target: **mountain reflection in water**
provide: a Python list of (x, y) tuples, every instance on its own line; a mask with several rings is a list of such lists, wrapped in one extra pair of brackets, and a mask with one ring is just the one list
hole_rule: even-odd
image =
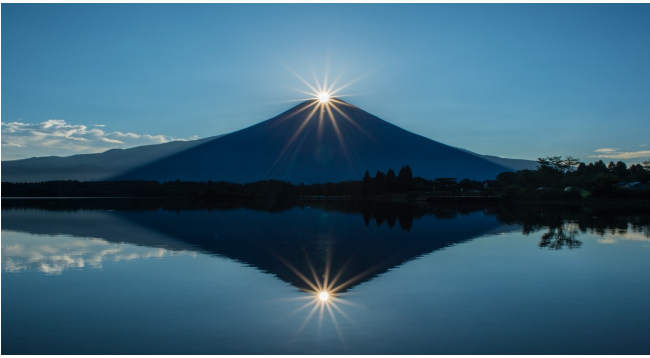
[[(127, 260), (197, 252), (229, 258), (272, 274), (301, 290), (317, 295), (324, 291), (333, 296), (413, 259), (440, 249), (485, 235), (516, 231), (526, 234), (541, 233), (539, 247), (552, 249), (580, 248), (579, 234), (587, 231), (601, 235), (630, 232), (649, 238), (650, 213), (642, 210), (601, 210), (576, 207), (506, 207), (488, 204), (433, 205), (421, 203), (413, 204), (398, 204), (343, 201), (318, 201), (278, 204), (250, 203), (231, 203), (210, 205), (186, 201), (116, 199), (44, 200), (2, 200), (2, 229), (44, 235), (66, 235), (91, 239), (73, 245), (61, 239), (44, 240), (41, 248), (2, 244), (3, 270), (9, 273), (35, 267), (46, 273), (59, 273), (66, 268), (101, 267), (102, 260)], [(137, 245), (137, 250), (117, 247), (118, 242)], [(437, 220), (419, 220), (425, 216), (433, 216)]]

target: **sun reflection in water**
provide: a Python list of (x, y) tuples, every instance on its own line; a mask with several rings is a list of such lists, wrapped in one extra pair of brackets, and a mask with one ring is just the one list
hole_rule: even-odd
[(329, 298), (329, 293), (324, 291), (319, 294), (319, 297), (322, 302), (323, 301), (327, 301)]
[(307, 295), (290, 299), (291, 300), (308, 301), (294, 310), (290, 315), (296, 314), (300, 312), (308, 312), (304, 320), (296, 332), (294, 341), (312, 320), (316, 319), (319, 333), (328, 318), (341, 341), (345, 347), (345, 340), (340, 326), (341, 316), (348, 323), (359, 328), (346, 312), (346, 308), (357, 307), (365, 310), (366, 307), (342, 298), (347, 293), (344, 291), (376, 271), (375, 266), (348, 279), (342, 279), (343, 273), (348, 265), (344, 265), (336, 272), (331, 272), (331, 264), (332, 260), (330, 255), (326, 258), (324, 271), (319, 275), (306, 254), (305, 257), (310, 273), (304, 273), (294, 267), (291, 263), (276, 255), (306, 286), (299, 289)]

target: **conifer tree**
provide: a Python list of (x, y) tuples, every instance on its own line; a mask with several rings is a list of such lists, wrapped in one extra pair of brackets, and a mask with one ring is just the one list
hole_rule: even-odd
[(413, 179), (412, 172), (409, 166), (407, 165), (401, 168), (398, 175), (398, 178), (400, 182), (408, 182), (412, 180)]
[(377, 172), (374, 179), (373, 180), (373, 184), (374, 192), (377, 194), (381, 194), (385, 192), (385, 180), (386, 176), (383, 172), (379, 171), (377, 171)]
[(397, 188), (397, 178), (393, 169), (389, 169), (386, 175), (385, 181), (386, 185), (386, 190), (389, 192), (395, 192)]
[(373, 189), (373, 180), (370, 176), (368, 171), (366, 171), (362, 180), (362, 191), (364, 196), (366, 196), (372, 193)]
[(413, 179), (412, 172), (409, 166), (407, 165), (401, 168), (399, 173), (398, 175), (398, 179), (401, 192), (402, 191), (408, 191), (412, 189), (413, 185)]

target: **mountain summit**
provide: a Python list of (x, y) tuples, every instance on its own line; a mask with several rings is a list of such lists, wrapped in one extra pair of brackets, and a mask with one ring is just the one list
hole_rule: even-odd
[(376, 171), (398, 170), (404, 165), (409, 165), (415, 175), (427, 178), (448, 177), (478, 179), (492, 179), (499, 173), (513, 169), (486, 157), (440, 143), (400, 128), (341, 100), (334, 99), (324, 105), (317, 100), (306, 101), (273, 118), (244, 129), (225, 135), (187, 142), (178, 142), (121, 150), (111, 150), (98, 154), (80, 155), (61, 158), (57, 157), (37, 158), (2, 162), (3, 181), (32, 181), (69, 179), (86, 180), (116, 179), (125, 180), (139, 179), (165, 181), (180, 179), (184, 181), (223, 181), (243, 183), (267, 179), (275, 179), (308, 184), (361, 179), (367, 169), (373, 176)]

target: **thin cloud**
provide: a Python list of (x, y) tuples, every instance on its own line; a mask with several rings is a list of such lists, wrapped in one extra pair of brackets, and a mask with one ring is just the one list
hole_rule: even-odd
[(123, 144), (124, 144), (124, 142), (119, 140), (107, 138), (105, 137), (100, 137), (99, 139), (104, 142), (110, 143)]
[(80, 124), (72, 124), (60, 119), (51, 119), (44, 122), (34, 124), (18, 122), (1, 123), (2, 143), (2, 159), (17, 159), (35, 156), (47, 156), (56, 155), (63, 156), (86, 153), (96, 153), (116, 148), (127, 148), (144, 145), (165, 143), (171, 141), (179, 141), (192, 140), (199, 137), (193, 136), (189, 138), (178, 138), (157, 134), (140, 134), (119, 131), (107, 132), (104, 124), (95, 124), (88, 126)]
[(3, 141), (2, 141), (1, 145), (4, 147), (23, 147), (20, 144), (14, 143)]
[(599, 153), (608, 153), (617, 152), (621, 149), (619, 148), (600, 148), (602, 149), (598, 149), (594, 150), (594, 152)]
[[(611, 152), (598, 152), (603, 154), (592, 155), (589, 157), (596, 158), (619, 159), (629, 159), (645, 157), (650, 157), (650, 149), (645, 151), (639, 151), (617, 152), (619, 151)], [(593, 151), (596, 152), (598, 151)]]

